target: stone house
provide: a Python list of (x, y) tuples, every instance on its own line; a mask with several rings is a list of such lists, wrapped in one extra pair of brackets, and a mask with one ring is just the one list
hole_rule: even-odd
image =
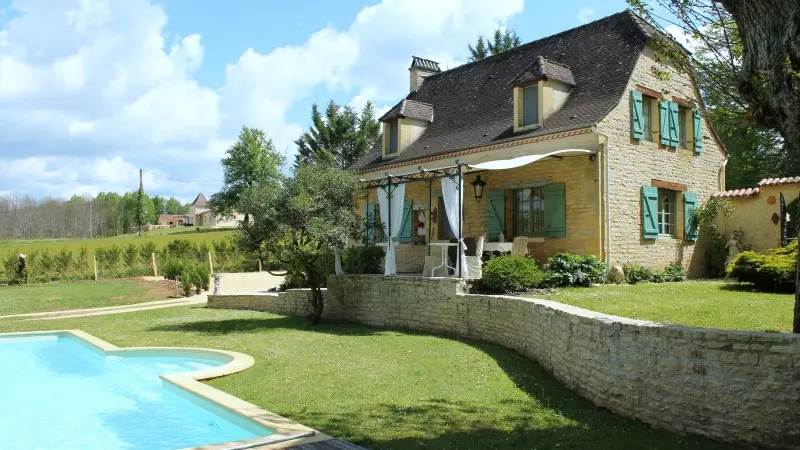
[(230, 217), (224, 217), (217, 214), (211, 209), (207, 199), (201, 192), (188, 207), (188, 225), (197, 226), (205, 226), (217, 228), (237, 228), (239, 223), (244, 216), (236, 212)]
[(714, 195), (717, 197), (729, 199), (734, 207), (731, 216), (727, 218), (721, 216), (717, 223), (724, 234), (731, 234), (737, 231), (741, 232), (740, 246), (759, 252), (764, 252), (786, 244), (789, 240), (797, 238), (797, 223), (800, 219), (800, 176), (794, 177), (762, 179), (757, 187), (724, 191)]
[[(490, 242), (524, 236), (536, 238), (527, 250), (540, 264), (557, 252), (592, 254), (612, 264), (632, 263), (658, 268), (674, 263), (684, 264), (693, 275), (700, 275), (704, 267), (702, 245), (690, 212), (723, 188), (726, 152), (705, 117), (699, 92), (692, 75), (679, 72), (672, 64), (657, 61), (653, 41), (659, 33), (629, 10), (595, 21), (444, 72), (435, 61), (414, 57), (410, 67), (410, 93), (381, 117), (383, 136), (371, 151), (350, 168), (367, 188), (360, 207), (369, 225), (364, 241), (380, 240), (378, 196), (375, 183), (390, 176), (409, 175), (405, 188), (402, 224), (396, 256), (398, 272), (420, 272), (432, 241), (457, 237), (445, 215), (439, 179), (413, 176), (417, 173), (435, 173), (435, 169), (463, 164), (463, 237), (483, 236)], [(474, 166), (512, 168), (485, 170)], [(479, 184), (484, 191), (476, 196)]]

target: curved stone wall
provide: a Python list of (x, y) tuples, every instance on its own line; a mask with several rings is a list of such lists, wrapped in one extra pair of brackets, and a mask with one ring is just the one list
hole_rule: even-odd
[[(673, 326), (606, 315), (550, 301), (514, 297), (463, 294), (463, 286), (458, 280), (350, 275), (329, 277), (325, 303), (328, 316), (380, 327), (399, 327), (456, 335), (495, 343), (515, 350), (545, 367), (565, 385), (596, 404), (619, 414), (679, 433), (693, 433), (726, 441), (779, 448), (800, 448), (800, 336), (788, 334), (747, 332)], [(296, 311), (307, 309), (304, 292), (293, 292), (280, 300), (281, 307), (273, 309), (276, 298), (264, 298), (256, 308), (280, 313), (287, 310), (285, 303), (291, 299)], [(210, 301), (211, 307), (224, 307), (225, 299)]]

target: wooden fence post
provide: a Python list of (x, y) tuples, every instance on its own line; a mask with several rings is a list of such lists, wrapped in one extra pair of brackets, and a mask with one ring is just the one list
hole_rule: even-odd
[(158, 277), (158, 273), (156, 261), (156, 256), (154, 252), (152, 253), (151, 254), (151, 258), (153, 270), (154, 277)]
[(262, 272), (262, 263), (260, 257), (258, 260), (258, 272)]
[(209, 283), (210, 285), (213, 281), (213, 277), (214, 275), (213, 268), (212, 256), (211, 252), (208, 252), (208, 256), (209, 274)]
[(98, 279), (98, 275), (97, 260), (95, 255), (93, 255), (93, 262), (94, 276), (94, 280), (97, 281)]

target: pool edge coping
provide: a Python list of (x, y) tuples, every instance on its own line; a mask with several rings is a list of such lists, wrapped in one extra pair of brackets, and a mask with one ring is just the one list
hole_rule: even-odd
[(26, 336), (68, 334), (83, 341), (110, 356), (121, 356), (127, 353), (157, 351), (189, 352), (222, 355), (231, 359), (222, 365), (189, 372), (159, 375), (161, 379), (228, 410), (233, 413), (275, 431), (272, 435), (251, 439), (192, 447), (178, 450), (222, 450), (256, 443), (268, 439), (288, 436), (311, 431), (315, 435), (276, 444), (262, 446), (257, 448), (274, 450), (287, 448), (308, 443), (330, 440), (332, 437), (311, 428), (250, 403), (233, 395), (201, 382), (243, 371), (255, 365), (255, 359), (249, 355), (233, 351), (193, 347), (119, 347), (104, 340), (78, 329), (41, 331), (0, 333), (0, 337), (11, 336)]

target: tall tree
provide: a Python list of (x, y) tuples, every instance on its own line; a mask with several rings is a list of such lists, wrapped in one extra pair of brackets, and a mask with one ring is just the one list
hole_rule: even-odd
[(140, 168), (140, 184), (139, 189), (137, 195), (136, 212), (136, 216), (137, 230), (139, 235), (142, 236), (142, 229), (144, 224), (146, 220), (145, 199), (145, 194), (143, 186), (142, 171)]
[(310, 303), (312, 308), (311, 320), (315, 325), (320, 323), (324, 309), (323, 299), (321, 290), (324, 278), (332, 269), (330, 256), (335, 251), (343, 249), (343, 238), (349, 236), (358, 237), (361, 222), (356, 213), (358, 184), (349, 172), (326, 165), (303, 164), (295, 168), (294, 176), (283, 179), (279, 188), (265, 186), (249, 190), (242, 201), (253, 214), (253, 222), (247, 230), (240, 231), (240, 235), (251, 245), (255, 243), (273, 259), (278, 261), (293, 275), (304, 278), (311, 291)]
[[(779, 133), (786, 151), (786, 170), (789, 175), (800, 174), (800, 1), (791, 0), (653, 0), (674, 19), (666, 19), (680, 25), (683, 30), (703, 43), (712, 53), (711, 57), (719, 64), (726, 64), (735, 77), (738, 92), (744, 100), (749, 120), (758, 125), (773, 129)], [(712, 82), (722, 82), (694, 58), (677, 48), (673, 42), (665, 41), (657, 50), (663, 56), (688, 70), (695, 68), (711, 77)], [(631, 5), (652, 24), (663, 31), (662, 18), (655, 13), (648, 0), (627, 0)], [(796, 286), (793, 331), (800, 334), (800, 281)], [(796, 279), (800, 280), (800, 252), (798, 252)], [(722, 39), (717, 39), (708, 31), (715, 28)]]
[(209, 203), (211, 207), (217, 214), (230, 216), (235, 211), (244, 214), (243, 227), (249, 223), (249, 211), (239, 204), (246, 190), (269, 184), (272, 181), (280, 178), (280, 168), (284, 161), (283, 156), (277, 152), (271, 140), (267, 138), (263, 130), (244, 126), (241, 131), (237, 140), (226, 152), (226, 156), (221, 160), (224, 176), (224, 184), (221, 190), (211, 196)]
[(298, 148), (295, 164), (298, 166), (306, 164), (321, 164), (343, 168), (347, 168), (369, 151), (378, 139), (380, 132), (380, 126), (375, 116), (375, 110), (372, 102), (367, 102), (360, 114), (356, 113), (351, 106), (340, 106), (331, 100), (328, 105), (323, 116), (319, 109), (317, 104), (312, 105), (311, 116), (311, 127), (295, 143)]
[(184, 214), (188, 212), (184, 206), (179, 200), (174, 197), (170, 197), (166, 202), (165, 207), (167, 214)]
[(154, 213), (156, 217), (161, 214), (167, 214), (166, 207), (166, 200), (162, 197), (157, 195), (152, 198)]
[(493, 55), (518, 47), (520, 44), (520, 39), (515, 31), (509, 27), (504, 30), (497, 28), (493, 33), (493, 38), (489, 41), (485, 39), (482, 35), (479, 34), (475, 47), (468, 45), (470, 56), (469, 60), (472, 62), (480, 60), (488, 56)]

